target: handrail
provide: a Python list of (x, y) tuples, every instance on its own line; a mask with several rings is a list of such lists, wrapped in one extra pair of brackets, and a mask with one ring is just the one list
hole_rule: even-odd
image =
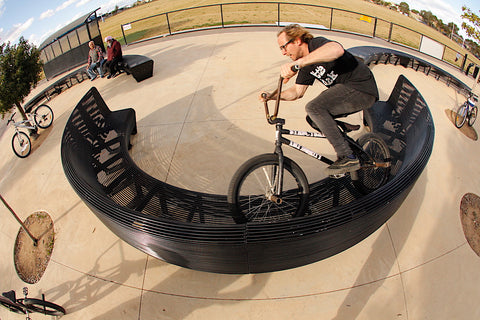
[[(219, 20), (207, 28), (227, 28), (228, 25), (224, 19), (224, 6), (247, 5), (251, 4), (258, 5), (269, 4), (276, 5), (277, 15), (277, 20), (274, 24), (262, 23), (262, 25), (281, 25), (281, 6), (296, 6), (311, 7), (325, 9), (330, 9), (330, 24), (320, 29), (327, 29), (333, 31), (338, 31), (357, 34), (375, 38), (381, 38), (391, 43), (407, 47), (417, 51), (421, 51), (420, 45), (414, 47), (393, 38), (394, 28), (399, 27), (403, 30), (407, 30), (416, 34), (420, 37), (428, 37), (417, 31), (405, 26), (391, 22), (381, 18), (373, 16), (371, 14), (313, 4), (307, 4), (292, 2), (271, 2), (263, 1), (257, 2), (247, 1), (245, 2), (231, 2), (198, 6), (169, 11), (138, 19), (120, 25), (124, 41), (127, 45), (154, 38), (164, 36), (159, 34), (147, 39), (136, 39), (130, 43), (127, 40), (128, 36), (125, 33), (125, 27), (137, 23), (162, 16), (166, 16), (166, 26), (168, 29), (168, 35), (173, 35), (179, 33), (186, 32), (185, 30), (177, 31), (172, 31), (171, 15), (176, 13), (199, 9), (215, 7), (219, 7)], [(340, 12), (359, 15), (374, 19), (373, 24), (373, 31), (369, 34), (348, 30), (333, 28), (334, 16), (335, 12)], [(462, 54), (455, 49), (443, 43), (430, 39), (444, 46), (441, 60), (463, 71), (470, 62), (474, 62), (468, 56), (468, 54)], [(379, 31), (379, 22), (389, 24), (388, 37), (382, 37)], [(450, 62), (446, 56), (447, 49), (451, 51), (451, 55), (455, 55), (457, 63)], [(206, 27), (194, 27), (187, 30), (190, 31), (207, 29)], [(258, 24), (246, 22), (241, 25), (258, 25)], [(308, 21), (301, 21), (307, 24)], [(311, 28), (316, 28), (312, 24)], [(461, 58), (457, 58), (459, 54)]]

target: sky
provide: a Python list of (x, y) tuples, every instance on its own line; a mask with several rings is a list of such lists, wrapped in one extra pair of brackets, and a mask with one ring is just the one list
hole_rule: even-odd
[[(83, 15), (100, 7), (99, 13), (105, 13), (114, 9), (116, 5), (123, 7), (136, 1), (134, 0), (52, 0), (48, 1), (44, 0), (0, 0), (0, 43), (7, 42), (16, 43), (21, 36), (38, 46), (50, 35), (61, 28)], [(480, 0), (399, 0), (391, 2), (399, 3), (403, 1), (409, 4), (410, 10), (415, 9), (419, 11), (424, 10), (430, 11), (445, 23), (454, 22), (461, 28), (462, 19), (460, 17), (462, 13), (462, 6), (465, 5), (474, 11), (478, 15), (480, 15)], [(162, 1), (172, 1), (170, 0), (159, 0)], [(220, 3), (229, 1), (219, 1)]]
[(0, 0), (0, 43), (7, 42), (16, 43), (21, 36), (38, 46), (50, 35), (83, 15), (88, 13), (100, 7), (101, 8), (97, 13), (104, 13), (114, 10), (115, 6), (122, 7), (137, 1), (134, 0), (29, 0)]

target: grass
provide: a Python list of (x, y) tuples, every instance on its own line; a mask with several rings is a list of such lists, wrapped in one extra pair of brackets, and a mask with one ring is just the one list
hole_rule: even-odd
[[(124, 42), (121, 25), (137, 20), (157, 15), (158, 16), (131, 23), (132, 29), (124, 31), (128, 43), (143, 39), (184, 30), (217, 26), (221, 26), (223, 13), (224, 25), (237, 24), (273, 24), (277, 22), (277, 2), (281, 3), (281, 21), (310, 23), (330, 27), (330, 8), (315, 7), (319, 5), (356, 12), (334, 11), (331, 28), (369, 35), (373, 35), (374, 25), (374, 19), (370, 22), (363, 20), (362, 15), (370, 17), (378, 17), (376, 32), (375, 36), (386, 39), (390, 37), (390, 22), (399, 26), (394, 26), (391, 35), (391, 40), (418, 49), (420, 45), (421, 37), (417, 32), (426, 36), (451, 48), (446, 48), (445, 60), (460, 67), (461, 59), (455, 62), (457, 52), (463, 55), (469, 53), (456, 43), (439, 32), (411, 18), (389, 9), (363, 0), (301, 0), (302, 5), (297, 5), (284, 0), (255, 2), (244, 4), (234, 4), (245, 1), (237, 0), (229, 0), (227, 4), (223, 5), (221, 13), (219, 4), (227, 2), (208, 0), (178, 0), (174, 1), (155, 1), (124, 11), (101, 22), (100, 27), (103, 36), (110, 35)], [(469, 54), (471, 61), (480, 65), (480, 61)], [(168, 19), (171, 29), (168, 28), (166, 12), (169, 12)], [(174, 10), (193, 8), (185, 11), (173, 12)]]

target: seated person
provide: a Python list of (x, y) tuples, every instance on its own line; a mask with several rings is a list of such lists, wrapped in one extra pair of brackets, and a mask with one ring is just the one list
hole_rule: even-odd
[(112, 37), (108, 35), (105, 39), (105, 42), (106, 40), (108, 46), (107, 51), (107, 60), (106, 65), (109, 70), (110, 74), (107, 78), (109, 79), (116, 76), (117, 72), (119, 72), (119, 68), (118, 64), (123, 61), (123, 58), (121, 46), (119, 42)]
[(95, 45), (94, 41), (90, 41), (88, 45), (89, 45), (90, 48), (88, 56), (87, 68), (87, 72), (91, 80), (91, 81), (95, 80), (97, 76), (94, 70), (96, 67), (98, 72), (98, 73), (102, 79), (104, 76), (103, 70), (102, 68), (105, 61), (101, 47)]

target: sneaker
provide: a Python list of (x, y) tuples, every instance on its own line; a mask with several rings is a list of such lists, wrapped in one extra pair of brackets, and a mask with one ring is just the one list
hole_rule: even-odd
[(342, 157), (326, 168), (326, 173), (329, 175), (335, 175), (344, 174), (348, 172), (356, 171), (356, 170), (360, 169), (360, 164), (359, 160), (355, 157), (348, 156), (346, 157)]

